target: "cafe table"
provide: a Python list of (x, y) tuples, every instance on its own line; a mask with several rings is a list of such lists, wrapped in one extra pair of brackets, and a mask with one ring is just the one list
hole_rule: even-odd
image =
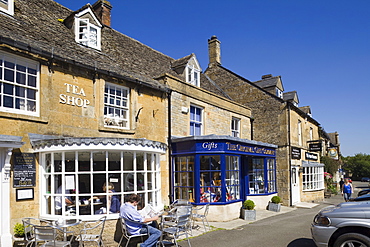
[(62, 229), (63, 231), (63, 235), (64, 241), (67, 241), (67, 231), (68, 227), (76, 226), (77, 225), (81, 223), (81, 220), (77, 219), (66, 219), (60, 218), (62, 219), (55, 220), (53, 223), (53, 225), (57, 227)]

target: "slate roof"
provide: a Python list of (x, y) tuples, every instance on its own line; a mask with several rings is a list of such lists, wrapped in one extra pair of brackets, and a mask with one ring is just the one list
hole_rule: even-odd
[(293, 91), (289, 92), (284, 92), (283, 95), (283, 99), (286, 101), (293, 101), (297, 103), (299, 103), (298, 96), (296, 91)]
[[(254, 83), (260, 87), (263, 88), (277, 87), (280, 88), (279, 85), (280, 76), (272, 76), (258, 81), (252, 82)], [(283, 91), (283, 88), (280, 89)]]

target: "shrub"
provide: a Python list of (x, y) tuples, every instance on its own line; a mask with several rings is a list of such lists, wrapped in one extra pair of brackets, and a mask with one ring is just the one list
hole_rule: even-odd
[(281, 202), (281, 198), (278, 196), (273, 196), (271, 199), (271, 201), (272, 203), (276, 203), (277, 204)]
[(253, 210), (255, 207), (255, 203), (251, 200), (245, 200), (243, 203), (243, 208), (249, 210)]
[(14, 227), (14, 235), (17, 237), (24, 237), (25, 231), (24, 233), (24, 228), (23, 224), (19, 223), (16, 223)]

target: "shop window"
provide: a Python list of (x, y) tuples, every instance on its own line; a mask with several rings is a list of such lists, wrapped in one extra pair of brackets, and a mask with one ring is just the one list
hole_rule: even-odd
[(324, 167), (322, 166), (306, 166), (308, 167), (303, 167), (303, 191), (321, 190), (324, 189)]
[(135, 193), (141, 196), (142, 200), (139, 209), (147, 204), (157, 207), (159, 201), (160, 191), (159, 155), (154, 153), (145, 152), (109, 151), (69, 151), (65, 152), (44, 153), (42, 156), (42, 164), (44, 169), (41, 173), (42, 178), (41, 189), (42, 193), (41, 214), (45, 217), (58, 215), (62, 217), (67, 216), (78, 216), (87, 218), (97, 214), (107, 214), (110, 218), (114, 218), (118, 217), (120, 204), (124, 202), (124, 196), (128, 194)]
[(236, 200), (240, 199), (240, 179), (239, 181), (240, 172), (239, 157), (237, 156), (226, 156), (226, 174), (225, 178), (226, 192), (226, 201), (229, 201)]
[(192, 156), (185, 156), (183, 157), (175, 157), (174, 160), (174, 184), (175, 198), (178, 199), (185, 199), (194, 203), (194, 157)]
[(267, 159), (267, 182), (268, 184), (267, 189), (267, 193), (272, 193), (277, 191), (276, 188), (276, 171), (275, 160), (273, 159)]
[(264, 194), (265, 192), (265, 186), (264, 182), (265, 182), (264, 176), (265, 172), (264, 165), (264, 159), (262, 158), (253, 158), (249, 160), (248, 169), (248, 176), (249, 184), (248, 182), (249, 188), (249, 194)]
[(110, 127), (128, 129), (129, 127), (129, 90), (128, 88), (108, 83), (107, 82), (105, 86), (104, 99), (104, 124), (106, 127)]
[(27, 115), (38, 116), (39, 100), (39, 64), (34, 61), (9, 54), (8, 53), (0, 52), (0, 109), (1, 111)]
[(190, 135), (195, 136), (197, 136), (202, 135), (202, 131), (203, 123), (202, 115), (203, 109), (199, 107), (194, 106), (190, 106)]
[(235, 137), (239, 137), (240, 135), (240, 119), (236, 118), (233, 117), (231, 123), (231, 128), (232, 136)]
[(221, 163), (219, 155), (215, 155), (211, 156), (200, 156), (200, 202), (220, 202), (222, 198), (221, 181)]

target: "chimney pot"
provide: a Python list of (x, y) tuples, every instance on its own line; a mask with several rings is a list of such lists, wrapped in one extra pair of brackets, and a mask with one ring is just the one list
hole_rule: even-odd
[(266, 75), (262, 75), (261, 79), (265, 79), (273, 77), (272, 76), (272, 74), (268, 74)]
[(208, 39), (208, 43), (209, 61), (209, 65), (216, 63), (217, 64), (221, 64), (221, 50), (220, 46), (221, 42), (219, 41), (215, 35), (214, 35), (210, 38), (212, 39)]
[(111, 27), (111, 12), (112, 6), (109, 1), (103, 0), (99, 0), (95, 3), (94, 3), (92, 7), (95, 13), (102, 23), (103, 25)]

